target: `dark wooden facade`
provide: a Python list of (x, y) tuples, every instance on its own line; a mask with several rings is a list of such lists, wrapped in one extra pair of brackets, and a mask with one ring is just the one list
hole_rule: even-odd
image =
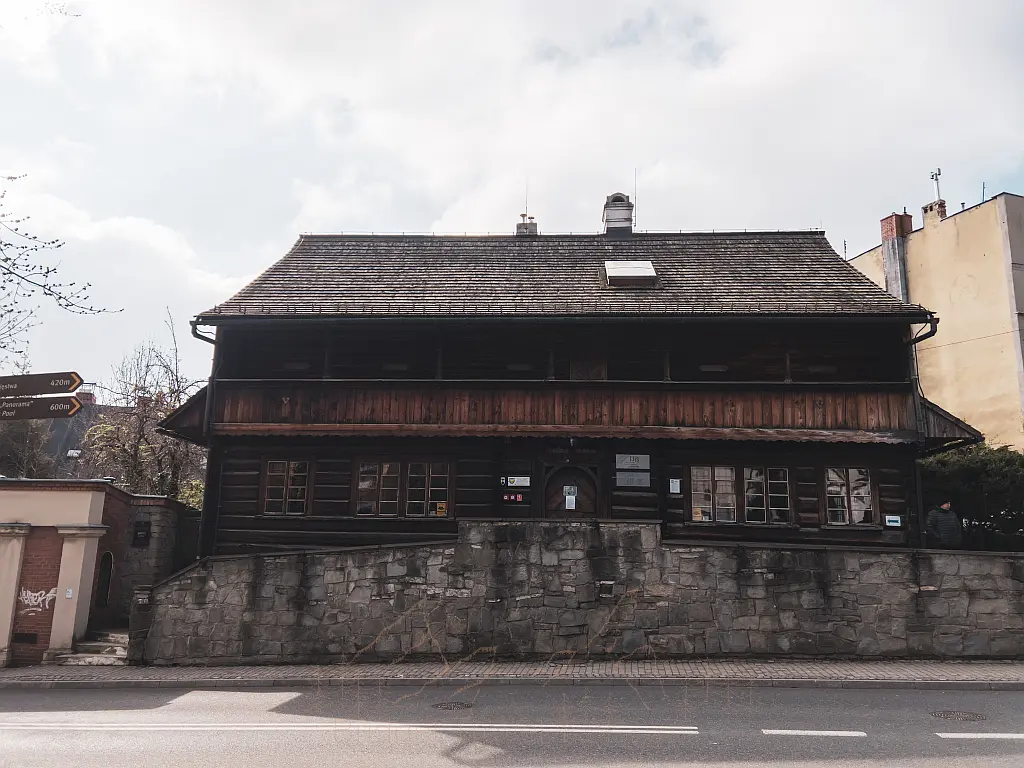
[(913, 461), (925, 447), (975, 439), (977, 433), (915, 395), (911, 381), (909, 331), (906, 322), (815, 321), (703, 323), (551, 322), (303, 322), (277, 319), (227, 323), (219, 328), (211, 385), (169, 419), (165, 429), (211, 447), (202, 547), (208, 555), (452, 538), (459, 518), (595, 518), (662, 521), (667, 538), (913, 544), (919, 515)]

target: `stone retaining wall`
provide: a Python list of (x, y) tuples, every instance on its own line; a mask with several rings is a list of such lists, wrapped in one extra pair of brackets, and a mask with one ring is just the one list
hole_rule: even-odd
[(685, 546), (662, 542), (657, 524), (600, 522), (462, 522), (457, 543), (207, 560), (154, 589), (151, 622), (144, 658), (153, 664), (269, 663), (433, 657), (464, 658), (628, 655), (634, 657), (745, 654), (883, 656), (1024, 657), (1024, 556), (731, 545)]

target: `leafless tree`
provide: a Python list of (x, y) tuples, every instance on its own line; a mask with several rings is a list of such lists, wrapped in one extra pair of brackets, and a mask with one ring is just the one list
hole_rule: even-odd
[[(59, 264), (53, 262), (53, 254), (65, 244), (57, 239), (43, 239), (30, 231), (29, 216), (17, 216), (5, 209), (7, 189), (0, 189), (0, 362), (11, 356), (24, 352), (24, 333), (35, 324), (35, 315), (38, 300), (49, 300), (66, 311), (78, 314), (94, 314), (106, 311), (92, 305), (88, 292), (90, 285), (62, 282), (58, 278)], [(0, 177), (0, 182), (14, 182), (24, 177), (18, 176)]]
[(164, 495), (180, 499), (194, 505), (201, 499), (204, 451), (199, 447), (160, 433), (157, 428), (159, 423), (197, 391), (203, 382), (190, 379), (182, 372), (178, 344), (170, 314), (165, 326), (170, 330), (171, 347), (163, 348), (151, 342), (139, 345), (114, 367), (110, 380), (99, 387), (104, 403), (97, 423), (87, 431), (83, 446), (80, 472), (84, 477), (112, 476), (119, 486), (133, 493)]

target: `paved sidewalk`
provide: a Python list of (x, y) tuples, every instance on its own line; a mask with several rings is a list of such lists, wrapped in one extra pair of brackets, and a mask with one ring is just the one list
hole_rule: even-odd
[(850, 661), (749, 659), (745, 660), (575, 661), (478, 661), (379, 663), (320, 665), (200, 667), (111, 667), (39, 666), (0, 670), (0, 689), (93, 688), (210, 688), (337, 685), (434, 685), (519, 684), (554, 685), (711, 685), (848, 688), (906, 688), (996, 690), (1024, 690), (1024, 661)]

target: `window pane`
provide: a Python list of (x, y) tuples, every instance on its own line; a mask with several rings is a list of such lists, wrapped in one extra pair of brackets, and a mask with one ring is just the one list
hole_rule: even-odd
[(430, 471), (432, 476), (442, 476), (447, 477), (448, 471), (448, 464), (443, 462), (439, 463), (431, 463)]
[(409, 473), (410, 477), (416, 475), (426, 476), (427, 473), (426, 468), (426, 464), (421, 462), (414, 462), (409, 464)]
[(837, 469), (828, 469), (826, 473), (826, 493), (830, 495), (845, 495), (847, 486), (846, 481), (846, 475), (845, 470)]
[(732, 481), (724, 480), (715, 480), (715, 494), (729, 494), (735, 492), (735, 486)]
[(280, 515), (282, 512), (282, 508), (283, 502), (279, 501), (269, 500), (265, 502), (265, 514), (270, 515)]
[(767, 522), (766, 510), (762, 508), (754, 508), (748, 505), (745, 510), (745, 518), (747, 523), (763, 523)]
[(789, 509), (788, 508), (773, 508), (769, 510), (770, 523), (789, 523)]
[(782, 510), (789, 510), (789, 499), (788, 495), (774, 495), (769, 496), (769, 506), (771, 509)]
[(691, 491), (695, 494), (707, 494), (710, 502), (711, 484), (711, 480), (694, 480), (691, 485)]
[(291, 472), (293, 475), (298, 474), (304, 475), (308, 473), (307, 472), (308, 462), (291, 462)]
[(287, 470), (287, 462), (281, 461), (270, 461), (267, 465), (268, 474), (285, 474)]
[(711, 478), (711, 467), (707, 466), (693, 466), (691, 469), (691, 479), (695, 482), (699, 480), (706, 480)]
[(714, 475), (716, 480), (735, 480), (735, 467), (720, 467), (716, 466), (714, 469)]
[(410, 501), (407, 503), (406, 514), (409, 516), (422, 516), (425, 514), (426, 504), (422, 501)]
[(407, 492), (407, 499), (411, 502), (421, 502), (426, 500), (426, 490), (422, 488), (410, 488)]
[(294, 515), (301, 515), (305, 514), (305, 501), (289, 501), (287, 504), (287, 514)]
[(870, 479), (868, 470), (864, 469), (849, 469), (849, 481), (851, 494), (866, 496), (870, 496)]
[(361, 515), (375, 515), (375, 501), (361, 499), (357, 502), (356, 509), (356, 514)]
[(393, 501), (382, 501), (379, 502), (379, 516), (397, 516), (398, 512), (398, 504), (397, 500)]
[(265, 493), (266, 499), (275, 499), (279, 500), (284, 498), (284, 494), (285, 490), (283, 487), (267, 487)]
[(768, 478), (770, 482), (788, 482), (788, 470), (784, 468), (768, 468)]
[(851, 496), (851, 518), (853, 523), (867, 523), (872, 522), (872, 514), (871, 501), (870, 497), (862, 496)]
[(831, 524), (845, 524), (848, 522), (846, 505), (846, 497), (845, 496), (831, 496), (827, 497), (827, 521)]
[(692, 521), (711, 521), (711, 510), (710, 503), (701, 503), (695, 498), (692, 508)]
[(746, 481), (763, 482), (764, 478), (764, 470), (760, 468), (744, 468), (744, 477)]
[(305, 500), (306, 489), (305, 487), (290, 487), (288, 490), (288, 500)]
[(717, 505), (716, 508), (716, 519), (721, 522), (736, 522), (736, 511), (735, 507), (728, 507)]
[(756, 508), (765, 509), (765, 495), (754, 493), (749, 491), (745, 497), (745, 505), (747, 509)]

